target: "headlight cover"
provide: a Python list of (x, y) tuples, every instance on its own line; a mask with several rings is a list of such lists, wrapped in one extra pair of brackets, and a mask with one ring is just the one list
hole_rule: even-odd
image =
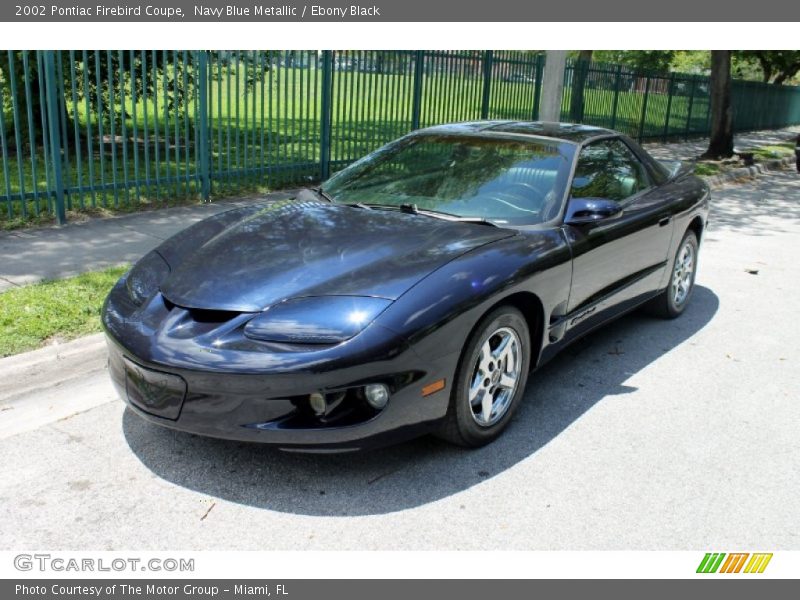
[(138, 262), (129, 273), (126, 280), (127, 291), (134, 303), (140, 306), (156, 293), (160, 285), (170, 272), (170, 267), (157, 251), (151, 251)]
[(252, 319), (245, 325), (244, 334), (249, 338), (263, 341), (302, 344), (332, 344), (346, 341), (360, 332), (391, 304), (391, 300), (380, 298), (356, 296), (316, 296), (291, 299), (271, 307)]

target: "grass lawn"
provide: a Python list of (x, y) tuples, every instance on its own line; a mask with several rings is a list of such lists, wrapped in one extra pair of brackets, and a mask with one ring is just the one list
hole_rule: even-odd
[(720, 165), (715, 163), (699, 162), (695, 164), (694, 170), (694, 174), (698, 176), (711, 176), (719, 174), (723, 171)]
[[(776, 143), (755, 147), (752, 149), (754, 157), (758, 162), (789, 157), (793, 157), (795, 152), (795, 143), (791, 141)], [(700, 161), (695, 164), (694, 173), (699, 176), (711, 176), (719, 174), (731, 169), (741, 167), (743, 163), (735, 159), (731, 159), (721, 162), (708, 162)]]
[(65, 341), (100, 331), (100, 309), (110, 289), (129, 267), (121, 266), (84, 274), (67, 279), (43, 282), (13, 289), (0, 293), (0, 356), (6, 356), (32, 350), (56, 341)]
[(754, 156), (756, 159), (767, 160), (783, 158), (795, 155), (795, 143), (789, 141), (776, 144), (761, 146), (754, 149)]

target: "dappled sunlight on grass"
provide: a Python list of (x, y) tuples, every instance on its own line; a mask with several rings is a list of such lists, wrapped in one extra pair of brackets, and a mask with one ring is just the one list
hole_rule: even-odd
[(107, 294), (122, 274), (127, 271), (128, 266), (118, 266), (61, 280), (44, 282), (16, 288), (0, 293), (0, 356), (6, 356), (38, 348), (49, 343), (65, 341), (100, 331), (100, 310)]

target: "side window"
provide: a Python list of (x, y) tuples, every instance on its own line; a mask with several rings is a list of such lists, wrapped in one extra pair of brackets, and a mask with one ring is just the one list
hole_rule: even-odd
[(621, 201), (649, 187), (650, 183), (644, 166), (623, 141), (616, 139), (594, 142), (582, 150), (577, 163), (571, 189), (571, 196), (577, 198), (594, 197), (617, 201)]

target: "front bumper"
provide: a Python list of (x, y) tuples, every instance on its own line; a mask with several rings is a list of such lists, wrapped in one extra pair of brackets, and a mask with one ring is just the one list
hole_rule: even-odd
[[(155, 424), (210, 437), (271, 444), (287, 449), (314, 451), (348, 451), (387, 445), (421, 435), (435, 429), (446, 413), (449, 400), (449, 387), (458, 357), (450, 356), (423, 363), (411, 347), (386, 341), (380, 330), (373, 331), (357, 344), (328, 349), (314, 360), (300, 361), (295, 354), (289, 361), (269, 353), (245, 358), (235, 351), (200, 351), (191, 339), (165, 339), (166, 333), (148, 330), (134, 314), (122, 319), (112, 291), (103, 316), (109, 351), (109, 372), (120, 396), (136, 414)], [(326, 422), (314, 417), (298, 401), (317, 391), (349, 389), (375, 381), (393, 381), (391, 398), (384, 409), (365, 418)], [(448, 383), (444, 389), (427, 396), (422, 396), (422, 387), (443, 378)], [(204, 353), (207, 357), (207, 368), (203, 368)]]

